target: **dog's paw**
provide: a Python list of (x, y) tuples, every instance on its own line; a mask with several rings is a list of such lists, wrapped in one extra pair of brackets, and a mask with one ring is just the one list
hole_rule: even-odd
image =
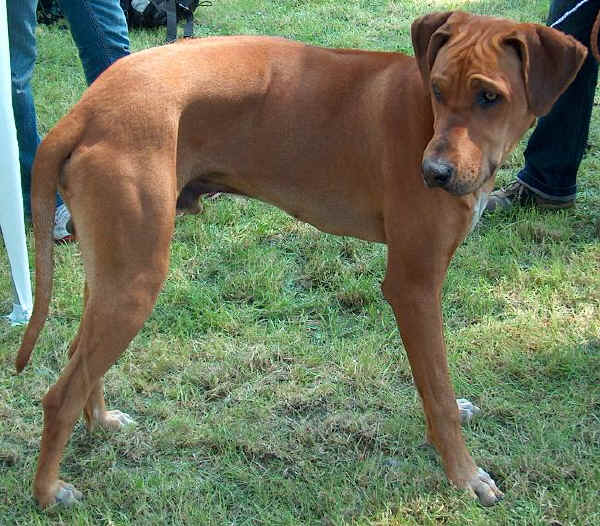
[(43, 509), (58, 505), (71, 506), (78, 503), (83, 497), (82, 493), (72, 485), (61, 480), (57, 480), (52, 486), (51, 484), (49, 491), (36, 491), (36, 497), (39, 504)]
[(471, 492), (474, 497), (478, 498), (481, 505), (486, 506), (492, 506), (502, 499), (504, 495), (497, 487), (494, 481), (487, 472), (480, 468), (477, 468), (477, 474), (467, 482), (467, 489)]
[(59, 480), (59, 486), (55, 496), (56, 502), (66, 506), (71, 506), (79, 502), (83, 497), (82, 493), (78, 490), (71, 484)]
[(102, 427), (108, 430), (119, 430), (129, 426), (134, 426), (136, 423), (129, 415), (118, 410), (113, 410), (109, 411), (105, 411), (104, 415), (98, 422)]
[(470, 423), (473, 418), (480, 412), (480, 408), (476, 406), (466, 399), (456, 399), (459, 411), (459, 415), (461, 424), (465, 424)]

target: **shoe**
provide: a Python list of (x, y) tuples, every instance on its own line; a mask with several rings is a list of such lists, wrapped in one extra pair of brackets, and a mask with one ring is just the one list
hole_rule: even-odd
[(75, 240), (75, 234), (71, 217), (71, 215), (66, 205), (63, 203), (56, 208), (53, 233), (54, 243), (69, 243)]
[(499, 209), (506, 209), (516, 204), (523, 206), (535, 206), (541, 209), (552, 210), (570, 208), (575, 205), (575, 199), (563, 200), (556, 200), (543, 197), (531, 190), (520, 181), (516, 179), (506, 187), (490, 193), (486, 206), (485, 212), (492, 212)]

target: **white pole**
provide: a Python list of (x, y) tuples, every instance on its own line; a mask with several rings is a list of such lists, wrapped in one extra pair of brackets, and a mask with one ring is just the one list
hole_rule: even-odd
[(32, 295), (23, 216), (23, 208), (17, 139), (12, 106), (10, 61), (8, 37), (6, 0), (0, 0), (0, 225), (11, 268), (14, 299), (12, 312), (8, 317), (13, 324), (26, 324), (32, 310)]

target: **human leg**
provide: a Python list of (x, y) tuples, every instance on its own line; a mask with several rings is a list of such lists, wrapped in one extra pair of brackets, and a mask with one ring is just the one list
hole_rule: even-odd
[(69, 22), (73, 38), (78, 48), (87, 83), (91, 84), (97, 76), (115, 61), (123, 56), (129, 54), (129, 40), (125, 16), (120, 6), (119, 0), (60, 0), (61, 7)]
[(12, 98), (14, 116), (19, 147), (19, 157), (21, 173), (21, 181), (25, 216), (31, 216), (30, 192), (31, 186), (31, 169), (40, 139), (37, 129), (37, 121), (31, 85), (31, 79), (36, 58), (36, 52), (35, 33), (37, 0), (7, 1), (7, 15), (10, 57)]

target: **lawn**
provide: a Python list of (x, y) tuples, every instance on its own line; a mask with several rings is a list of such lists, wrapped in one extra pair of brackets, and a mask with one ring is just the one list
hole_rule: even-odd
[[(424, 426), (421, 408), (391, 310), (379, 292), (385, 264), (385, 246), (322, 234), (275, 209), (254, 201), (225, 197), (206, 203), (204, 215), (179, 218), (172, 245), (170, 274), (150, 319), (105, 379), (108, 405), (131, 414), (138, 426), (114, 435), (100, 430), (90, 435), (81, 421), (77, 422), (62, 465), (62, 475), (85, 493), (85, 501), (75, 508), (39, 512), (30, 494), (42, 425), (41, 398), (65, 366), (67, 346), (80, 320), (83, 278), (78, 245), (62, 246), (55, 251), (55, 284), (50, 316), (28, 368), (17, 377), (12, 364), (24, 329), (0, 320), (0, 524), (152, 525), (157, 524), (264, 525), (593, 525), (600, 522), (600, 119), (594, 112), (588, 151), (580, 169), (577, 208), (556, 214), (520, 209), (487, 217), (458, 250), (445, 284), (443, 304), (450, 368), (456, 392), (482, 407), (481, 417), (463, 430), (475, 461), (491, 473), (507, 498), (488, 510), (448, 484), (434, 452), (422, 446)], [(216, 0), (213, 6), (197, 9), (197, 35), (250, 34), (280, 35), (319, 45), (410, 52), (410, 21), (425, 12), (456, 8), (543, 23), (549, 2), (538, 0), (367, 0), (344, 2), (333, 0)], [(69, 30), (55, 26), (38, 28), (39, 55), (34, 84), (40, 129), (44, 133), (71, 107), (86, 86)], [(10, 312), (11, 295), (7, 254), (0, 249), (0, 313)], [(136, 50), (163, 43), (164, 30), (131, 32), (132, 47)], [(523, 142), (499, 173), (499, 184), (509, 182), (522, 162)], [(28, 235), (33, 270), (33, 239)]]

